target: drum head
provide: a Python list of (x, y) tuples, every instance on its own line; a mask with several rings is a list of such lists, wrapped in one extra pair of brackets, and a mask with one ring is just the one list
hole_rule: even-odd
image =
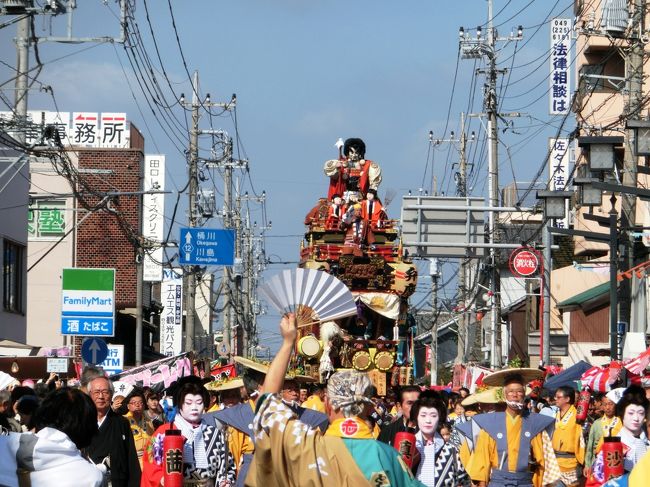
[(378, 370), (385, 372), (389, 370), (393, 367), (394, 363), (394, 359), (393, 354), (387, 351), (382, 351), (377, 353), (374, 360), (375, 365)]
[(321, 353), (322, 349), (321, 344), (317, 338), (311, 335), (309, 335), (300, 339), (298, 343), (298, 353), (304, 357), (308, 358), (312, 358), (316, 357)]
[(355, 369), (361, 371), (367, 370), (370, 366), (371, 362), (370, 355), (367, 351), (360, 351), (355, 353), (352, 360), (352, 364)]

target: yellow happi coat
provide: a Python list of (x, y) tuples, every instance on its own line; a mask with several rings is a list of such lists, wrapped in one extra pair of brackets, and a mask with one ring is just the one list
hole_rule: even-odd
[(322, 413), (326, 413), (324, 404), (320, 397), (314, 394), (310, 396), (302, 403), (302, 407), (310, 409), (315, 410)]
[[(513, 472), (517, 470), (517, 461), (519, 453), (522, 428), (522, 418), (518, 415), (513, 416), (506, 412), (506, 433), (508, 453), (507, 465), (500, 465), (496, 441), (484, 430), (480, 432), (467, 469), (471, 479), (477, 482), (489, 483), (492, 469), (506, 469)], [(530, 440), (532, 458), (536, 461), (539, 467), (533, 476), (533, 484), (537, 487), (555, 483), (559, 478), (559, 469), (554, 453), (553, 455), (551, 440), (546, 431), (542, 431)]]
[[(560, 468), (563, 472), (575, 470), (579, 464), (583, 465), (585, 458), (585, 444), (582, 432), (582, 427), (576, 421), (576, 408), (572, 405), (563, 416), (559, 410), (556, 414), (556, 419), (555, 428), (552, 440), (553, 448), (557, 456), (557, 460)], [(574, 454), (572, 459), (562, 453)]]

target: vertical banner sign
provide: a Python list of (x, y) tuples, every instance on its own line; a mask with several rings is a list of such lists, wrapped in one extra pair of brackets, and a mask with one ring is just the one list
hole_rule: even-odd
[[(161, 243), (164, 239), (164, 194), (144, 194), (143, 198), (142, 233), (149, 244)], [(145, 155), (143, 191), (163, 191), (165, 184), (165, 155)], [(162, 278), (162, 264), (164, 257), (164, 250), (161, 245), (154, 248), (149, 247), (145, 253), (143, 261), (143, 280), (150, 282), (160, 282)]]
[(182, 269), (163, 270), (163, 278), (161, 286), (161, 298), (163, 306), (163, 310), (161, 315), (160, 332), (160, 353), (169, 357), (177, 355), (181, 353), (182, 341), (182, 310), (183, 296), (182, 273)]
[[(549, 190), (554, 191), (565, 191), (567, 182), (569, 175), (570, 152), (569, 147), (569, 139), (565, 138), (550, 138), (549, 141)], [(561, 219), (555, 219), (553, 226), (560, 228), (568, 228), (568, 216)], [(569, 203), (567, 200), (565, 215), (568, 215), (568, 207)]]
[(572, 20), (567, 18), (556, 18), (551, 20), (550, 35), (550, 75), (549, 79), (550, 85), (549, 113), (552, 115), (564, 115), (569, 113), (571, 100), (570, 91), (570, 72), (571, 60), (570, 45)]

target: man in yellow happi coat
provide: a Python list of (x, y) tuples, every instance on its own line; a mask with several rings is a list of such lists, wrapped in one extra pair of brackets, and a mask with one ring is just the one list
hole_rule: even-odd
[(472, 420), (481, 428), (468, 467), (468, 474), (479, 487), (490, 486), (513, 486), (538, 487), (544, 485), (554, 485), (560, 478), (560, 470), (552, 448), (551, 437), (555, 420), (550, 417), (531, 413), (524, 409), (525, 384), (535, 379), (541, 378), (542, 372), (537, 369), (506, 369), (490, 375), (483, 381), (485, 385), (496, 386), (503, 386), (507, 411), (476, 415)]
[(312, 394), (303, 402), (301, 406), (305, 408), (314, 410), (322, 413), (326, 413), (324, 404), (323, 400), (325, 393), (325, 388), (323, 384), (313, 384), (312, 387)]
[(556, 414), (555, 430), (552, 439), (553, 447), (561, 472), (563, 484), (567, 487), (573, 487), (579, 485), (580, 473), (577, 465), (583, 465), (585, 456), (585, 443), (582, 434), (582, 426), (576, 422), (577, 411), (573, 404), (575, 400), (575, 390), (568, 386), (562, 386), (557, 389), (554, 397), (556, 406), (559, 408)]

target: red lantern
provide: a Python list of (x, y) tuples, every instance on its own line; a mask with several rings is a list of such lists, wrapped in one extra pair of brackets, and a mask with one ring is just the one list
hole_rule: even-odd
[(613, 478), (618, 477), (624, 474), (623, 447), (620, 437), (612, 436), (605, 436), (602, 447), (604, 467), (604, 474), (605, 482)]
[(576, 415), (576, 421), (579, 423), (583, 423), (587, 418), (591, 396), (589, 388), (586, 388), (580, 392), (576, 407), (577, 414)]
[(165, 432), (163, 443), (163, 449), (164, 455), (163, 459), (164, 467), (164, 471), (163, 475), (165, 487), (183, 487), (183, 451), (184, 439), (179, 429), (170, 429)]
[(395, 437), (393, 445), (395, 449), (399, 452), (406, 464), (411, 467), (413, 462), (413, 458), (416, 450), (416, 439), (415, 434), (408, 430), (403, 432), (398, 432)]

